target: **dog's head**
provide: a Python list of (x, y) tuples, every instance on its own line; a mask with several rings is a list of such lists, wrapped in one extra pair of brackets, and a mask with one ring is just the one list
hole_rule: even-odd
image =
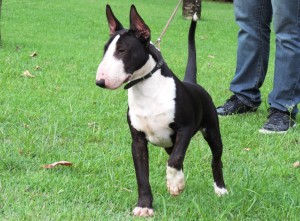
[(130, 13), (130, 29), (124, 29), (122, 25), (114, 15), (109, 5), (106, 5), (106, 14), (109, 26), (110, 34), (110, 38), (104, 48), (104, 56), (98, 68), (96, 78), (96, 84), (101, 87), (111, 89), (117, 89), (124, 83), (130, 80), (133, 76), (135, 71), (141, 68), (145, 64), (149, 57), (149, 53), (147, 51), (150, 41), (150, 30), (138, 13), (134, 5), (131, 6)]

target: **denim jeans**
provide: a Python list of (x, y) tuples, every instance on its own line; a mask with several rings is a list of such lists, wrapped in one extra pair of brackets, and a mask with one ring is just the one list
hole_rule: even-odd
[(274, 30), (276, 37), (276, 47), (273, 88), (269, 95), (268, 100), (271, 107), (284, 111), (289, 111), (295, 114), (298, 112), (297, 105), (300, 101), (300, 0), (234, 0), (234, 8), (236, 21), (240, 28), (238, 35), (237, 62), (235, 75), (230, 85), (230, 90), (240, 98), (247, 106), (258, 107), (261, 102), (261, 97), (260, 88), (264, 82), (268, 67), (270, 48), (270, 26), (273, 17)]

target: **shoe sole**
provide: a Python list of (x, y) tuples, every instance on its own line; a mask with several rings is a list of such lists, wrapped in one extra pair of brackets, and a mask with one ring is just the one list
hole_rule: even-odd
[(225, 114), (221, 114), (217, 113), (218, 116), (221, 117), (226, 117), (235, 116), (233, 115), (238, 116), (249, 114), (255, 113), (256, 111), (257, 110), (253, 111), (249, 111), (240, 113), (235, 113)]
[(291, 129), (296, 127), (296, 123), (286, 131), (274, 131), (268, 130), (261, 128), (263, 129), (259, 129), (259, 133), (264, 134), (285, 134)]

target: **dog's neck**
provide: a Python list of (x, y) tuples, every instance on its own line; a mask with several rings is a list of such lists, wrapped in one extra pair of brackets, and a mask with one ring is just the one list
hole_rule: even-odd
[(131, 79), (130, 77), (130, 81), (133, 81), (144, 77), (153, 70), (156, 65), (156, 62), (152, 56), (153, 55), (149, 55), (149, 57), (146, 63), (139, 69), (133, 73)]
[(152, 77), (153, 74), (161, 68), (164, 62), (161, 58), (161, 60), (157, 62), (153, 59), (152, 55), (149, 54), (149, 57), (147, 61), (144, 66), (133, 73), (129, 83), (126, 85), (125, 85), (124, 89), (128, 89), (142, 81), (143, 81), (151, 77)]

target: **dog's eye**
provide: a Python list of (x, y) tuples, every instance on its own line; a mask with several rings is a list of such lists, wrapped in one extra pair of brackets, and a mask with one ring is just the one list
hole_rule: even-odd
[(117, 48), (117, 53), (119, 54), (123, 54), (125, 51), (125, 49), (121, 48)]

